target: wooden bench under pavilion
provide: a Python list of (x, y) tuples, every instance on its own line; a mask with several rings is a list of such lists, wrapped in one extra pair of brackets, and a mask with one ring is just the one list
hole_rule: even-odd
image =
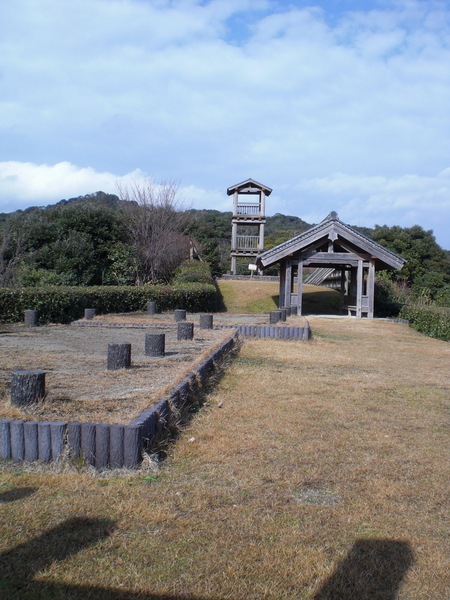
[(341, 313), (351, 316), (373, 318), (374, 314), (374, 287), (376, 270), (399, 270), (405, 264), (406, 260), (340, 221), (336, 212), (331, 212), (321, 223), (281, 244), (264, 252), (257, 257), (256, 264), (261, 270), (276, 263), (280, 263), (280, 282), (279, 307), (296, 307), (298, 314), (302, 314), (302, 283), (304, 267), (331, 268), (340, 271)]

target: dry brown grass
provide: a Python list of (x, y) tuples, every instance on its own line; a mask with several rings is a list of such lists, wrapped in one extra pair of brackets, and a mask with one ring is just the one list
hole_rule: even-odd
[[(121, 598), (113, 590), (128, 590), (149, 598), (241, 599), (368, 600), (443, 600), (450, 597), (449, 506), (448, 472), (450, 383), (448, 372), (450, 345), (426, 338), (402, 325), (379, 321), (315, 318), (310, 321), (316, 338), (308, 343), (268, 340), (248, 341), (201, 413), (173, 448), (172, 456), (155, 475), (141, 472), (125, 479), (112, 472), (106, 477), (6, 466), (2, 473), (2, 488), (9, 496), (3, 507), (1, 530), (2, 564), (4, 598)], [(32, 541), (58, 525), (58, 536), (74, 549), (59, 560), (46, 543), (35, 566)], [(83, 542), (72, 542), (73, 517), (96, 519)], [(25, 569), (34, 574), (34, 583), (27, 586), (22, 577)], [(15, 580), (23, 587), (16, 594)]]
[[(230, 334), (230, 330), (201, 330), (196, 328), (193, 340), (177, 341), (177, 328), (134, 329), (61, 326), (32, 328), (17, 325), (3, 326), (0, 341), (2, 360), (0, 367), (0, 418), (106, 422), (113, 423), (127, 423), (171, 389), (199, 362)], [(46, 399), (38, 405), (22, 409), (10, 405), (10, 383), (12, 370), (28, 368), (46, 370)], [(122, 341), (132, 343), (132, 368), (115, 371), (106, 371), (107, 343)], [(146, 356), (144, 352), (145, 333), (165, 333), (166, 356), (154, 358)], [(119, 316), (109, 316), (102, 318), (116, 323), (125, 319)], [(132, 316), (125, 320), (132, 321)]]

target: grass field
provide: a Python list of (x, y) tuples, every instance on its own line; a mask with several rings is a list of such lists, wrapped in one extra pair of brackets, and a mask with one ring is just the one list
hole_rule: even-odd
[(450, 598), (450, 519), (448, 475), (449, 471), (450, 411), (449, 344), (427, 338), (405, 326), (384, 321), (310, 317), (314, 339), (308, 342), (248, 340), (203, 409), (183, 432), (164, 464), (147, 463), (139, 473), (111, 473), (99, 476), (69, 468), (27, 467), (7, 464), (0, 467), (0, 598), (5, 599), (164, 599), (217, 600), (221, 599), (376, 600), (445, 600)]
[[(272, 282), (253, 280), (220, 280), (218, 285), (228, 312), (244, 312), (255, 313), (268, 312), (278, 308), (279, 300), (279, 282)], [(339, 292), (321, 286), (303, 285), (303, 314), (337, 314), (339, 310)]]

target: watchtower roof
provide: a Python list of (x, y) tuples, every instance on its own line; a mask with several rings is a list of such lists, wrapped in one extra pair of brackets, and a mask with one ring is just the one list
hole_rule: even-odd
[(270, 196), (272, 189), (250, 178), (240, 183), (236, 184), (232, 186), (227, 189), (227, 195), (233, 195), (236, 191), (239, 193), (257, 193), (263, 191), (266, 196)]

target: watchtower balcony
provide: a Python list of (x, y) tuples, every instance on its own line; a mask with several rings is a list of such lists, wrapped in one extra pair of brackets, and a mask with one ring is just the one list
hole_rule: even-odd
[(261, 240), (259, 235), (255, 236), (245, 235), (237, 235), (236, 240), (236, 247), (232, 250), (242, 250), (247, 251), (262, 250), (264, 249), (260, 245)]
[(233, 216), (235, 218), (245, 217), (250, 218), (264, 218), (264, 211), (262, 210), (261, 201), (252, 203), (247, 201), (248, 202), (242, 203), (238, 202), (235, 208)]

